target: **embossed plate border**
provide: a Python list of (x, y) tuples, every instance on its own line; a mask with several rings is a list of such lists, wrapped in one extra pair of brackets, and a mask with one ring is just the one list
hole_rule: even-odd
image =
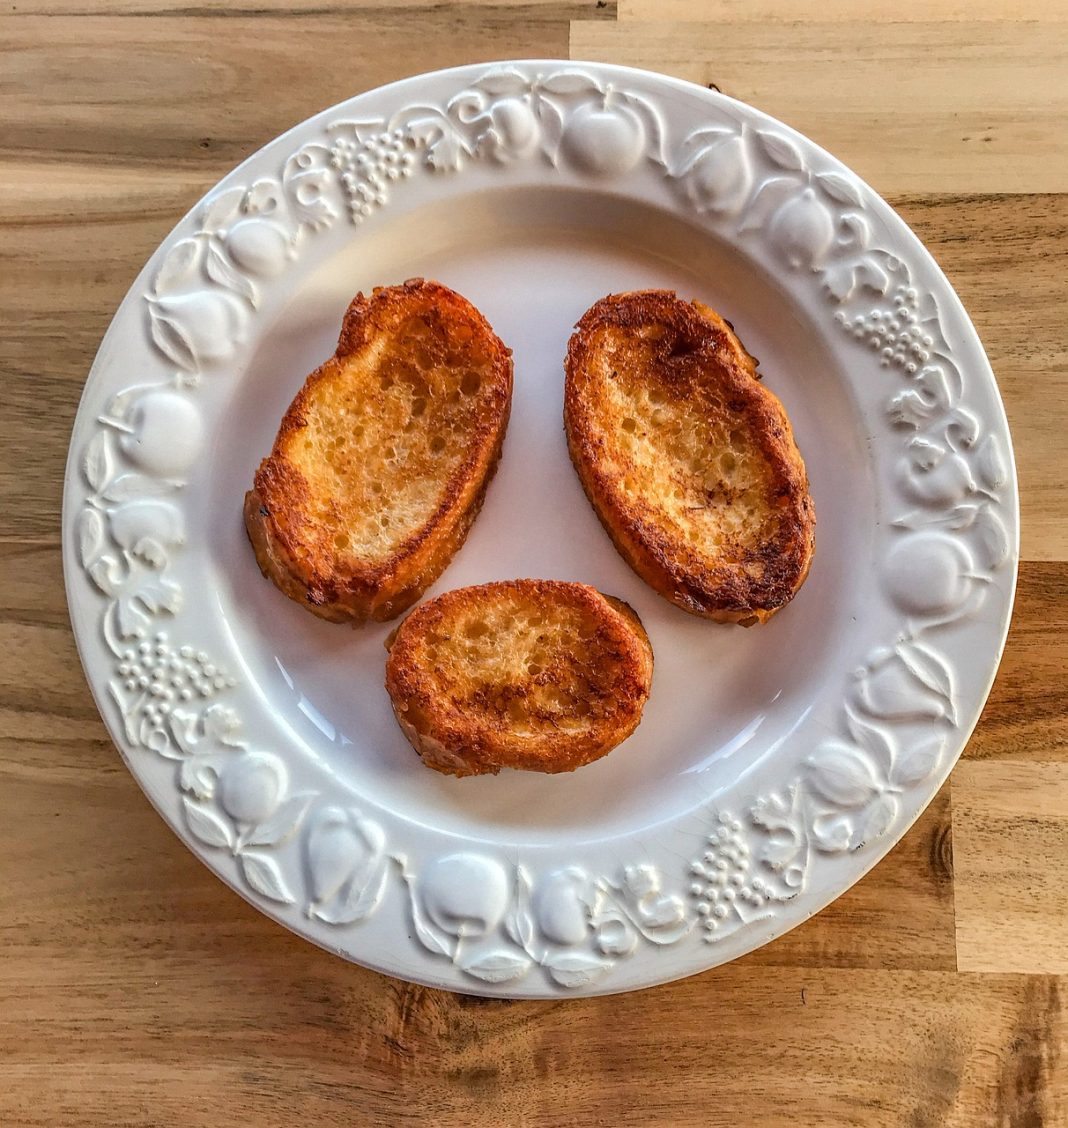
[[(996, 672), (1011, 610), (1018, 553), (1018, 498), (1007, 425), (992, 372), (965, 311), (929, 254), (883, 200), (833, 157), (785, 125), (715, 92), (646, 72), (597, 64), (523, 61), (435, 72), (362, 95), (310, 119), (273, 142), (221, 181), (179, 224), (147, 264), (118, 311), (89, 375), (72, 437), (63, 512), (64, 566), (72, 620), (88, 681), (115, 742), (152, 802), (190, 848), (254, 905), (300, 934), (349, 959), (433, 986), (515, 997), (605, 993), (658, 983), (722, 963), (774, 938), (822, 908), (879, 861), (933, 797), (968, 739)], [(196, 567), (184, 497), (229, 368), (282, 296), (293, 262), (326, 255), (380, 212), (479, 187), (552, 183), (628, 193), (697, 222), (788, 279), (800, 302), (849, 355), (873, 437), (880, 509), (879, 642), (842, 673), (840, 709), (820, 740), (798, 746), (695, 820), (692, 814), (641, 848), (615, 838), (573, 850), (502, 851), (419, 826), (367, 802), (356, 807), (277, 745), (261, 701), (234, 676), (235, 658), (186, 596)]]

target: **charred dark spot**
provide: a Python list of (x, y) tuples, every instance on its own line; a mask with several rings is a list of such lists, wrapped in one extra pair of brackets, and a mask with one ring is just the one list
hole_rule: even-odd
[(668, 355), (669, 359), (676, 359), (688, 357), (698, 350), (699, 345), (689, 338), (680, 334), (672, 342), (669, 348)]

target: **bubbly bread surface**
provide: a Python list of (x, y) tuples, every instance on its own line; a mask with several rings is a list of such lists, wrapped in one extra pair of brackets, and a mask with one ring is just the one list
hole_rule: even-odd
[(418, 607), (404, 620), (390, 641), (385, 683), (400, 727), (428, 767), (455, 776), (494, 773), (505, 767), (552, 773), (570, 771), (605, 755), (635, 730), (651, 687), (653, 659), (650, 643), (638, 617), (629, 606), (583, 584), (538, 580), (515, 580), (452, 590)]
[(572, 460), (592, 505), (625, 560), (661, 594), (689, 612), (712, 619), (749, 625), (766, 620), (792, 598), (808, 574), (814, 549), (815, 515), (803, 462), (781, 401), (759, 382), (755, 363), (727, 322), (708, 306), (679, 299), (673, 292), (652, 290), (612, 295), (600, 300), (582, 317), (569, 344), (565, 367), (565, 428)]
[(284, 416), (270, 456), (259, 467), (245, 503), (245, 522), (262, 571), (285, 593), (324, 619), (355, 622), (390, 619), (409, 607), (437, 577), (462, 543), (480, 506), (499, 457), (510, 406), (512, 375), (511, 355), (474, 305), (439, 283), (418, 279), (355, 297), (345, 316), (336, 354), (309, 376)]

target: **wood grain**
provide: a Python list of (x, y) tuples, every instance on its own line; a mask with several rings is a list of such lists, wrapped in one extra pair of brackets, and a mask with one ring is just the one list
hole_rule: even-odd
[(953, 821), (960, 852), (955, 878), (958, 964), (961, 970), (1068, 974), (1068, 763), (1020, 762), (970, 762), (960, 764), (953, 778)]
[[(566, 56), (569, 4), (466, 8), (431, 8), (418, 15), (418, 34), (414, 33), (411, 13), (389, 7), (302, 13), (247, 12), (142, 16), (85, 15), (76, 17), (0, 15), (0, 56), (3, 60), (5, 108), (0, 124), (0, 153), (50, 164), (61, 157), (131, 163), (152, 171), (205, 167), (216, 173), (237, 163), (279, 133), (320, 110), (373, 87), (427, 70), (525, 55), (532, 58)], [(518, 39), (513, 30), (521, 21), (524, 33)]]
[(1068, 124), (1068, 85), (1062, 81), (1068, 62), (1068, 24), (980, 21), (944, 23), (681, 23), (636, 21), (613, 23), (574, 22), (569, 46), (573, 57), (643, 66), (718, 89), (769, 112), (832, 151), (882, 193), (933, 192), (1059, 192), (1068, 190), (1068, 149), (1061, 142)]
[(1001, 666), (979, 724), (964, 754), (968, 758), (1068, 763), (1068, 633), (1068, 565), (1061, 563), (1022, 564), (1013, 616)]
[[(17, 0), (0, 15), (0, 492), (0, 1124), (5, 1128), (328, 1125), (677, 1125), (1050, 1126), (1068, 1123), (1065, 997), (1068, 942), (1068, 505), (1063, 437), (1068, 419), (1068, 223), (1064, 9), (1047, 0), (1011, 7), (1002, 0), (911, 0), (880, 10), (853, 0), (621, 0), (618, 28), (614, 3), (500, 0), (424, 5), (418, 0)], [(940, 795), (884, 862), (822, 914), (735, 964), (667, 986), (609, 999), (527, 1003), (485, 1002), (415, 987), (339, 962), (268, 921), (201, 867), (150, 808), (110, 742), (83, 678), (66, 613), (59, 553), (59, 503), (69, 434), (85, 375), (110, 316), (144, 261), (184, 211), (231, 166), (288, 125), (356, 91), (440, 65), (565, 54), (571, 27), (572, 50), (715, 82), (813, 133), (881, 189), (939, 259), (974, 319), (1000, 381), (1014, 435), (1025, 517), (1018, 600), (1001, 670), (969, 749)]]
[(529, 50), (537, 33), (530, 22), (562, 24), (571, 19), (614, 20), (617, 14), (616, 0), (466, 0), (429, 5), (423, 0), (18, 0), (6, 14), (23, 16), (50, 15), (63, 17), (112, 16), (204, 15), (223, 20), (238, 14), (273, 13), (303, 17), (354, 15), (368, 19), (373, 27), (390, 26), (390, 21), (399, 15), (408, 20), (408, 37), (416, 48), (429, 52), (434, 45), (419, 41), (425, 38), (424, 28), (435, 26), (422, 21), (446, 15), (455, 23), (474, 27), (483, 19), (492, 20), (500, 39), (516, 44), (511, 57), (538, 57)]
[[(51, 1128), (59, 1122), (215, 1128), (222, 1113), (262, 1128), (291, 1125), (297, 1108), (302, 1122), (326, 1125), (583, 1125), (832, 1124), (960, 1126), (1064, 1123), (1066, 1093), (1059, 1067), (1066, 1037), (1059, 982), (1045, 977), (746, 968), (744, 962), (659, 991), (568, 1003), (480, 1003), (375, 977), (283, 936), (271, 952), (234, 930), (213, 932), (192, 959), (176, 959), (163, 950), (126, 954), (122, 971), (100, 972), (109, 951), (41, 954), (41, 960), (68, 992), (69, 1006), (56, 1015), (47, 992), (23, 991), (22, 1040), (5, 1063), (8, 1106), (20, 1125)], [(177, 996), (212, 1013), (214, 1024), (197, 1039), (167, 1019), (167, 1000)], [(122, 977), (123, 1003), (102, 1017), (100, 1004)], [(209, 977), (220, 953), (236, 949), (246, 957)], [(658, 1053), (649, 1053), (652, 1027)]]
[(855, 0), (618, 0), (618, 20), (781, 23), (788, 24), (802, 21), (815, 23), (864, 21), (868, 23), (902, 22), (917, 23), (988, 20), (997, 22), (1042, 20), (1051, 21), (1064, 18), (1064, 6), (1057, 0), (1033, 0), (1009, 7), (1003, 0), (899, 0), (894, 4), (874, 5)]

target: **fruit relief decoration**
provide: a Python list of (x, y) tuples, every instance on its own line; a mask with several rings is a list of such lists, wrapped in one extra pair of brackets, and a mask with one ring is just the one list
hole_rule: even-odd
[[(356, 930), (392, 898), (418, 951), (476, 984), (516, 983), (536, 972), (552, 988), (577, 989), (605, 983), (621, 960), (752, 930), (763, 938), (796, 919), (786, 908), (815, 884), (823, 859), (872, 849), (911, 816), (944, 772), (970, 705), (947, 639), (988, 614), (1014, 551), (1011, 463), (1003, 438), (977, 410), (979, 380), (960, 367), (936, 293), (880, 231), (888, 222), (867, 187), (815, 147), (743, 106), (707, 96), (707, 122), (675, 136), (650, 84), (569, 66), (492, 68), (448, 98), (404, 106), (387, 119), (336, 115), (275, 163), (213, 193), (167, 243), (138, 301), (158, 372), (89, 406), (95, 422), (77, 452), (78, 490), (72, 523), (74, 555), (97, 597), (97, 619), (110, 657), (105, 686), (115, 737), (128, 757), (151, 756), (174, 765), (175, 817), (222, 874), (286, 922), (325, 943), (356, 951)], [(417, 861), (386, 816), (346, 805), (318, 788), (302, 788), (279, 749), (259, 746), (245, 735), (240, 709), (253, 707), (229, 659), (198, 647), (173, 565), (187, 538), (186, 483), (206, 443), (204, 416), (195, 391), (205, 372), (220, 372), (251, 336), (257, 313), (311, 238), (340, 223), (363, 224), (414, 179), (459, 176), (474, 162), (511, 167), (526, 161), (606, 182), (643, 168), (662, 173), (666, 195), (724, 236), (776, 259), (788, 277), (815, 288), (843, 337), (887, 388), (883, 424), (890, 436), (891, 521), (878, 579), (888, 605), (900, 613), (900, 629), (854, 664), (835, 726), (772, 791), (733, 798), (706, 814), (701, 841), (676, 869), (635, 856), (606, 871), (584, 864), (537, 868), (486, 849), (444, 851)]]

